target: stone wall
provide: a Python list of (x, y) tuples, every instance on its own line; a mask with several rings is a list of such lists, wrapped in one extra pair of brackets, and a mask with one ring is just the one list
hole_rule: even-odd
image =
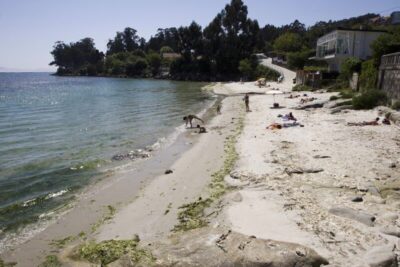
[(379, 69), (378, 87), (386, 92), (389, 97), (393, 99), (400, 99), (400, 52), (383, 56), (381, 62), (380, 71)]

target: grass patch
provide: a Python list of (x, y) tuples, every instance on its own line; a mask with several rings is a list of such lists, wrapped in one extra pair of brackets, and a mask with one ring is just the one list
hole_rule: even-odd
[(224, 146), (225, 158), (224, 163), (221, 169), (211, 175), (212, 179), (209, 185), (209, 197), (205, 199), (200, 198), (196, 201), (184, 205), (178, 208), (182, 210), (178, 214), (178, 220), (179, 222), (172, 231), (176, 232), (181, 231), (186, 231), (202, 227), (208, 225), (208, 221), (206, 220), (204, 212), (206, 208), (210, 207), (213, 202), (221, 197), (226, 192), (227, 188), (223, 178), (231, 172), (238, 157), (235, 145), (238, 137), (242, 131), (244, 126), (244, 120), (243, 115), (239, 120), (235, 133), (229, 136), (226, 140)]
[(296, 92), (303, 91), (311, 91), (315, 90), (311, 87), (306, 85), (298, 84), (299, 85), (295, 85), (292, 89), (292, 91), (298, 91)]
[(47, 257), (46, 255), (45, 261), (41, 263), (38, 267), (61, 267), (62, 265), (60, 261), (58, 260), (57, 256), (53, 255), (48, 255)]
[(151, 266), (155, 261), (154, 257), (149, 251), (142, 249), (138, 248), (139, 236), (134, 239), (130, 240), (110, 240), (104, 241), (97, 243), (93, 242), (89, 242), (80, 246), (75, 250), (71, 256), (71, 258), (81, 260), (85, 260), (91, 263), (95, 264), (99, 264), (102, 266), (109, 264), (117, 260), (126, 255), (131, 260), (136, 263), (140, 262), (141, 263), (145, 264), (145, 266)]
[(352, 103), (352, 99), (349, 99), (349, 100), (338, 103), (337, 102), (337, 106), (352, 105), (353, 101)]
[(379, 105), (384, 104), (387, 102), (387, 98), (386, 94), (382, 91), (378, 90), (367, 90), (360, 95), (358, 96), (354, 96), (352, 100), (353, 105), (355, 109), (371, 109)]

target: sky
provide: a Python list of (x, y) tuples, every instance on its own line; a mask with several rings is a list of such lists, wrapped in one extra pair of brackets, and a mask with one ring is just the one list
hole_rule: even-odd
[[(195, 21), (204, 27), (221, 11), (230, 0), (101, 0), (0, 0), (0, 71), (52, 71), (56, 69), (48, 65), (53, 59), (50, 53), (55, 41), (74, 42), (86, 37), (93, 38), (98, 49), (105, 51), (108, 39), (113, 38), (117, 31), (121, 31), (126, 27), (131, 27), (137, 30), (139, 35), (147, 39), (160, 28), (185, 26)], [(278, 26), (291, 23), (296, 19), (309, 26), (318, 21), (336, 20), (371, 13), (389, 14), (393, 11), (400, 11), (400, 0), (337, 0), (333, 1), (321, 0), (243, 0), (248, 7), (249, 18), (258, 20), (260, 26), (271, 24)]]

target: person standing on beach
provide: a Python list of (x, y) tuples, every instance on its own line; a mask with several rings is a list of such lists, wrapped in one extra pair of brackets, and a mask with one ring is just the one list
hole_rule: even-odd
[(248, 93), (246, 93), (243, 99), (245, 103), (246, 108), (246, 112), (250, 112), (249, 105), (249, 97)]
[(185, 124), (186, 128), (189, 122), (190, 125), (190, 128), (194, 128), (192, 126), (192, 124), (193, 119), (196, 119), (202, 122), (203, 124), (204, 122), (204, 121), (198, 117), (194, 115), (188, 115), (184, 117), (183, 118), (184, 122), (185, 120)]

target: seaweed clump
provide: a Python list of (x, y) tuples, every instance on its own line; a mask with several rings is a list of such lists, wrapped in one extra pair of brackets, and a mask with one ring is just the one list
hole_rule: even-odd
[[(58, 260), (57, 256), (53, 255), (48, 255), (47, 257), (46, 255), (45, 261), (41, 263), (38, 267), (61, 267), (62, 265), (60, 261)], [(0, 265), (1, 267), (1, 263)]]
[(204, 199), (204, 201), (201, 197), (196, 201), (192, 202), (188, 204), (183, 205), (178, 208), (182, 209), (178, 214), (178, 218), (179, 224), (175, 225), (173, 229), (174, 232), (181, 231), (185, 231), (206, 226), (208, 222), (204, 219), (204, 210), (211, 205), (212, 201), (213, 202), (211, 198)]
[(95, 264), (99, 264), (103, 266), (113, 262), (119, 259), (124, 256), (127, 256), (132, 262), (139, 263), (146, 263), (146, 265), (151, 265), (155, 260), (154, 256), (148, 251), (140, 248), (138, 248), (139, 238), (137, 237), (131, 240), (108, 240), (97, 243), (92, 241), (85, 244), (79, 246), (73, 253), (72, 258), (81, 260), (85, 260), (91, 263)]

